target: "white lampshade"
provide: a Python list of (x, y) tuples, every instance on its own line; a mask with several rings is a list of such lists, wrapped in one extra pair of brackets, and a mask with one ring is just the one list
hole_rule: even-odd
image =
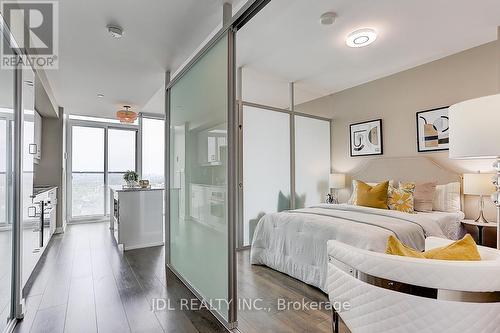
[(340, 189), (345, 188), (345, 174), (330, 174), (329, 181), (329, 185), (331, 189)]
[(449, 112), (449, 157), (455, 159), (480, 158), (495, 158), (500, 157), (500, 131), (498, 125), (500, 122), (500, 94), (498, 94), (470, 100), (456, 104), (450, 107)]
[(492, 182), (493, 174), (485, 174), (478, 173), (474, 174), (464, 174), (463, 189), (463, 194), (474, 195), (490, 195), (497, 190), (496, 189)]

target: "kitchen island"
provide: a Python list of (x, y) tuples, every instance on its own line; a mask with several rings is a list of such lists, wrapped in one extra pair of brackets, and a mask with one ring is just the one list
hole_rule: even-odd
[(110, 188), (110, 195), (111, 210), (110, 217), (110, 227), (118, 244), (123, 246), (123, 250), (128, 250), (156, 246), (164, 245), (163, 230), (163, 189), (159, 188), (133, 188), (129, 189), (115, 188)]

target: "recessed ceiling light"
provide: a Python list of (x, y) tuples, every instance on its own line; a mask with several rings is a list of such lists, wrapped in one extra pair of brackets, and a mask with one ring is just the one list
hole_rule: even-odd
[(107, 27), (108, 31), (111, 35), (113, 37), (117, 39), (118, 39), (122, 38), (123, 34), (123, 30), (121, 27), (113, 25), (108, 25)]
[(346, 44), (350, 47), (357, 48), (367, 46), (374, 42), (377, 38), (377, 33), (374, 29), (368, 28), (364, 28), (355, 31), (349, 34), (346, 38)]
[(99, 98), (103, 98), (104, 96), (104, 94), (100, 93), (98, 93), (97, 96)]
[(335, 21), (337, 15), (333, 12), (325, 12), (327, 13), (323, 13), (320, 17), (320, 23), (323, 25), (332, 25)]

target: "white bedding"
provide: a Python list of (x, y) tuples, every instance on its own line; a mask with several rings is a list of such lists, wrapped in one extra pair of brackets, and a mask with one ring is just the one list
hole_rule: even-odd
[(319, 205), (314, 207), (266, 215), (259, 221), (254, 234), (251, 251), (251, 263), (264, 265), (289, 275), (325, 291), (327, 263), (327, 241), (334, 239), (356, 247), (379, 252), (385, 252), (387, 240), (390, 235), (396, 235), (404, 244), (424, 251), (425, 243), (425, 238), (430, 236), (445, 237), (441, 227), (434, 216), (423, 214), (411, 214), (393, 211), (341, 204), (339, 205)]
[(464, 218), (465, 214), (461, 211), (453, 213), (447, 212), (434, 211), (432, 212), (418, 212), (417, 214), (425, 216), (431, 219), (437, 223), (440, 227), (445, 236), (449, 239), (456, 240), (461, 239), (465, 234), (465, 230), (461, 222)]

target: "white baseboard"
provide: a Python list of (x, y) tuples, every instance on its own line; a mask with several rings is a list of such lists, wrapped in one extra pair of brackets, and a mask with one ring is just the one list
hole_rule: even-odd
[(126, 250), (131, 250), (143, 248), (158, 246), (164, 245), (164, 242), (162, 241), (160, 242), (156, 242), (147, 244), (143, 244), (127, 246), (128, 247), (123, 246), (123, 249)]

